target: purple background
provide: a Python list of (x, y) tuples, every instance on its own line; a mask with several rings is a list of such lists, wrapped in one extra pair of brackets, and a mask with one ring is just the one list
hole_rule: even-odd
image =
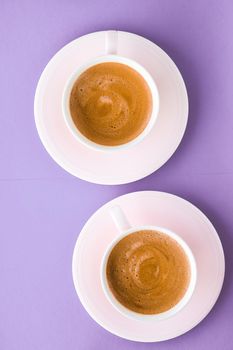
[[(0, 0), (0, 113), (1, 123), (0, 152), (0, 207), (1, 211), (0, 230), (0, 350), (123, 349), (180, 349), (233, 349), (233, 284), (231, 268), (233, 263), (233, 188), (232, 184), (233, 164), (232, 150), (233, 144), (232, 92), (233, 72), (233, 5), (232, 1), (142, 0), (92, 0), (74, 1), (62, 0), (14, 1)], [(118, 29), (137, 33), (150, 39), (162, 47), (173, 59), (181, 71), (186, 82), (190, 100), (190, 111), (188, 128), (180, 147), (171, 160), (157, 172), (138, 182), (121, 186), (102, 186), (84, 182), (68, 174), (51, 159), (41, 144), (34, 123), (33, 102), (36, 85), (44, 66), (57, 51), (68, 42), (84, 34), (102, 29)], [(92, 213), (107, 201), (119, 195), (138, 190), (158, 190), (170, 192), (188, 199), (206, 213), (217, 229), (224, 246), (226, 258), (226, 277), (222, 293), (215, 307), (202, 323), (186, 334), (176, 339), (161, 343), (147, 344), (130, 342), (111, 335), (92, 320), (79, 302), (74, 289), (71, 274), (72, 251), (80, 229)]]

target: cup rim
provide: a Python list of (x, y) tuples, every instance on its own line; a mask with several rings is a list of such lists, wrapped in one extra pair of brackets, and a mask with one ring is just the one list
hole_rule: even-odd
[[(197, 277), (197, 270), (196, 261), (192, 252), (188, 245), (178, 234), (171, 230), (163, 227), (151, 225), (145, 225), (141, 226), (133, 227), (123, 232), (113, 239), (106, 249), (101, 261), (100, 274), (101, 285), (106, 298), (112, 305), (116, 310), (125, 316), (132, 319), (142, 321), (158, 321), (170, 318), (179, 312), (187, 305), (191, 298), (195, 289)], [(129, 235), (129, 234), (137, 232), (143, 230), (152, 230), (161, 232), (168, 235), (176, 241), (184, 250), (188, 258), (191, 272), (191, 275), (189, 285), (184, 295), (177, 304), (168, 310), (161, 313), (155, 314), (141, 314), (129, 309), (119, 302), (115, 297), (109, 288), (106, 276), (106, 267), (109, 256), (112, 250), (117, 243), (123, 238)]]
[[(88, 147), (95, 150), (104, 151), (113, 151), (130, 148), (131, 146), (135, 145), (143, 140), (147, 136), (154, 126), (158, 116), (159, 108), (159, 94), (157, 86), (151, 74), (141, 64), (130, 58), (114, 54), (107, 54), (100, 56), (96, 57), (80, 66), (71, 74), (66, 83), (63, 91), (62, 100), (62, 107), (63, 117), (65, 121), (66, 125), (75, 138), (83, 144)], [(150, 118), (146, 126), (140, 134), (135, 138), (126, 143), (119, 145), (114, 146), (102, 145), (94, 142), (89, 139), (81, 133), (75, 125), (71, 116), (69, 106), (69, 101), (70, 95), (73, 85), (78, 78), (84, 71), (93, 66), (99, 63), (103, 63), (106, 62), (111, 62), (122, 63), (127, 65), (137, 71), (144, 79), (149, 87), (152, 97), (152, 109)]]

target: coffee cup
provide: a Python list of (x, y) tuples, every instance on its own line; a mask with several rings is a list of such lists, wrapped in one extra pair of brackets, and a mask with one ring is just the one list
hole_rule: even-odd
[[(84, 145), (96, 151), (112, 151), (126, 149), (142, 141), (150, 132), (154, 126), (158, 115), (159, 107), (159, 96), (157, 87), (155, 82), (151, 75), (142, 65), (135, 61), (126, 57), (121, 56), (117, 54), (117, 31), (107, 31), (105, 39), (105, 55), (93, 58), (78, 68), (69, 78), (65, 86), (62, 99), (62, 109), (65, 122), (68, 128), (75, 138)], [(70, 98), (73, 86), (79, 77), (90, 68), (102, 63), (108, 63), (119, 63), (128, 66), (138, 73), (143, 78), (150, 90), (152, 103), (150, 115), (145, 127), (136, 137), (122, 144), (116, 145), (106, 145), (94, 142), (81, 132), (73, 120), (70, 109)]]
[[(107, 299), (115, 309), (125, 316), (135, 320), (144, 321), (160, 321), (171, 317), (175, 315), (185, 307), (192, 296), (196, 284), (197, 272), (195, 259), (191, 250), (185, 241), (176, 233), (167, 228), (156, 226), (146, 226), (132, 227), (129, 223), (124, 213), (119, 206), (115, 206), (110, 209), (110, 214), (119, 232), (118, 236), (110, 243), (106, 250), (102, 259), (100, 274), (101, 282), (103, 291)], [(160, 232), (161, 237), (165, 236), (171, 238), (184, 253), (187, 259), (190, 273), (189, 274), (189, 281), (185, 292), (181, 299), (172, 307), (166, 311), (152, 314), (145, 314), (140, 312), (136, 312), (121, 303), (116, 297), (110, 287), (107, 275), (107, 267), (109, 259), (114, 249), (123, 239), (128, 237), (132, 234), (139, 232), (144, 232), (146, 231)]]

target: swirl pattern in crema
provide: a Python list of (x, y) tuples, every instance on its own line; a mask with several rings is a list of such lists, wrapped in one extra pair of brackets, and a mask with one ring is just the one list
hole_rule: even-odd
[(74, 84), (71, 92), (69, 104), (71, 115), (75, 125), (82, 134), (92, 141), (99, 144), (110, 146), (120, 145), (129, 142), (138, 136), (145, 128), (150, 118), (152, 109), (152, 96), (149, 88), (143, 77), (136, 71), (130, 67), (124, 64), (112, 62), (107, 62), (95, 65), (83, 72), (78, 78)]
[(171, 237), (163, 233), (151, 230), (144, 230), (130, 234), (119, 241), (112, 250), (109, 256), (106, 269), (106, 274), (109, 287), (113, 294), (119, 302), (132, 311), (144, 314), (157, 314), (168, 310), (177, 304), (182, 298), (187, 290), (190, 280), (190, 266), (188, 258), (182, 247)]

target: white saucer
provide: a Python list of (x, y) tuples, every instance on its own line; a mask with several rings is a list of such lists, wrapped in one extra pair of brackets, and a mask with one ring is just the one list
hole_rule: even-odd
[[(89, 219), (79, 236), (74, 251), (72, 268), (74, 284), (78, 295), (83, 305), (92, 318), (108, 331), (125, 339), (144, 342), (154, 342), (166, 340), (176, 337), (188, 331), (195, 326), (209, 313), (216, 301), (221, 290), (224, 277), (225, 264), (222, 246), (214, 227), (203, 213), (189, 202), (176, 196), (161, 192), (146, 191), (132, 193), (116, 198), (103, 206)], [(138, 226), (145, 225), (155, 225), (166, 227), (179, 234), (188, 244), (192, 250), (197, 263), (197, 284), (193, 295), (189, 303), (176, 315), (166, 320), (151, 323), (133, 320), (122, 315), (108, 302), (101, 287), (100, 276), (100, 264), (104, 251), (111, 241), (119, 234), (109, 214), (109, 208), (115, 204), (120, 205), (132, 225)]]
[(160, 110), (157, 122), (154, 128), (145, 140), (130, 149), (116, 151), (111, 154), (92, 150), (86, 147), (76, 140), (65, 124), (62, 113), (61, 102), (63, 89), (68, 77), (81, 65), (91, 58), (104, 54), (105, 46), (105, 31), (87, 34), (73, 41), (61, 49), (50, 61), (43, 72), (39, 80), (35, 96), (34, 109), (36, 125), (41, 141), (52, 158), (63, 168), (75, 176), (94, 183), (105, 184), (122, 184), (138, 180), (152, 173), (163, 165), (175, 151), (181, 141), (186, 127), (188, 115), (188, 101), (186, 89), (180, 73), (174, 63), (165, 52), (152, 42), (135, 34), (118, 31), (118, 54), (135, 60), (144, 66), (154, 78), (159, 90), (160, 100)]

